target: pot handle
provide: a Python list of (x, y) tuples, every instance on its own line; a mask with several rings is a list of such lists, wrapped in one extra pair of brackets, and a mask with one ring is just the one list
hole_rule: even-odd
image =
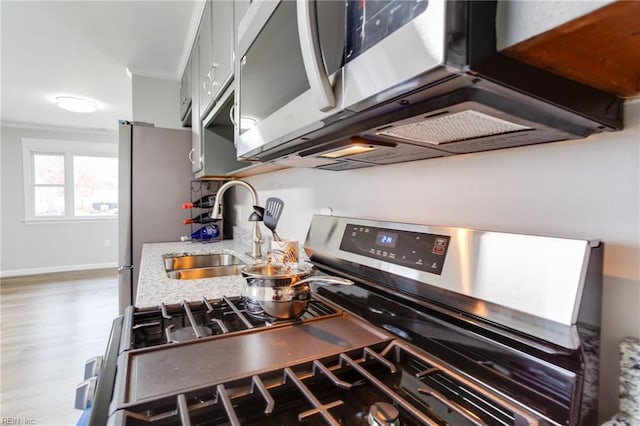
[(290, 288), (302, 284), (310, 282), (314, 282), (318, 284), (327, 285), (352, 285), (355, 283), (351, 280), (347, 279), (338, 277), (330, 276), (322, 276), (314, 276), (303, 279), (291, 285)]

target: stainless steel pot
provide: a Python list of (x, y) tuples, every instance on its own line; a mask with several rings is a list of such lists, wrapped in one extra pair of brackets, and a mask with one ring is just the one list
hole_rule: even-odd
[(305, 265), (297, 264), (261, 263), (252, 265), (248, 265), (242, 268), (242, 274), (247, 282), (244, 292), (244, 297), (250, 301), (259, 304), (267, 315), (280, 319), (291, 319), (299, 317), (306, 309), (311, 296), (310, 282), (321, 284), (340, 285), (352, 285), (353, 281), (342, 278), (330, 276), (310, 276), (311, 268)]

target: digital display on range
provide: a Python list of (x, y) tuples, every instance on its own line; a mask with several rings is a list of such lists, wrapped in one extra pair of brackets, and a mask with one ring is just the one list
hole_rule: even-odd
[(341, 250), (389, 262), (410, 268), (441, 275), (447, 251), (450, 241), (450, 236), (391, 229), (385, 229), (352, 224), (347, 224), (340, 246)]
[(385, 231), (381, 231), (377, 233), (376, 244), (384, 247), (395, 248), (398, 235), (397, 233), (392, 233)]

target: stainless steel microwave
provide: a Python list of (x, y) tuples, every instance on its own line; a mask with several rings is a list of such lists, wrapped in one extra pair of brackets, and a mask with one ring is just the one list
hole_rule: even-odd
[(236, 56), (237, 148), (239, 157), (248, 158), (281, 143), (297, 138), (366, 108), (371, 102), (378, 103), (408, 89), (398, 86), (424, 71), (442, 63), (444, 51), (445, 2), (420, 0), (374, 1), (359, 1), (257, 0), (252, 2), (240, 26)]
[(560, 76), (511, 59), (496, 52), (496, 0), (253, 0), (239, 26), (235, 62), (236, 144), (238, 157), (247, 160), (271, 161), (286, 165), (341, 170), (571, 139), (580, 139), (596, 132), (622, 129), (622, 99)]

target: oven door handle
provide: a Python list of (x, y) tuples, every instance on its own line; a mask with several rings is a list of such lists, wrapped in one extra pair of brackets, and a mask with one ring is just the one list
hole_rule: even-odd
[(318, 28), (318, 24), (316, 10), (316, 0), (297, 0), (297, 17), (299, 38), (304, 66), (309, 82), (311, 90), (314, 95), (316, 103), (320, 111), (326, 112), (332, 109), (336, 106), (335, 96), (323, 63)]

